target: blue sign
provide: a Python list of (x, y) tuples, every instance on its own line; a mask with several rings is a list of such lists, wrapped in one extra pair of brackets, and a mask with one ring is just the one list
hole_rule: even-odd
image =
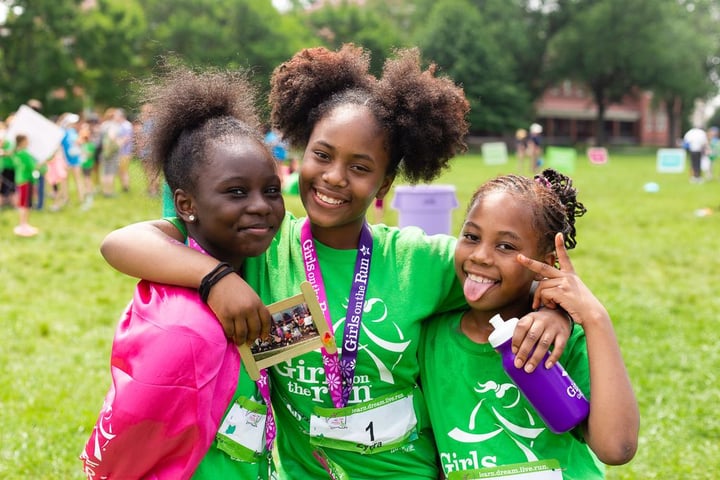
[(685, 171), (686, 151), (681, 148), (662, 148), (657, 151), (657, 171), (660, 173), (681, 173)]

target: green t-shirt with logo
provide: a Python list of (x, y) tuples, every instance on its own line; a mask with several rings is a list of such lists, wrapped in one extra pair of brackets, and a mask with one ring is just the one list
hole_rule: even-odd
[[(372, 228), (373, 249), (359, 339), (359, 347), (349, 407), (415, 387), (418, 380), (417, 350), (423, 321), (433, 313), (460, 308), (465, 302), (453, 268), (454, 238), (443, 235), (427, 236), (418, 228), (399, 229), (375, 224)], [(272, 398), (278, 425), (278, 445), (279, 460), (288, 478), (327, 478), (327, 473), (313, 455), (316, 448), (310, 444), (308, 419), (316, 406), (333, 407), (325, 379), (322, 355), (315, 351), (283, 362), (271, 368)], [(437, 457), (430, 430), (426, 428), (426, 412), (421, 401), (416, 413), (420, 425), (418, 437), (393, 450), (370, 454), (323, 447), (324, 454), (331, 463), (338, 466), (353, 480), (388, 478), (419, 478), (436, 479), (438, 474)], [(245, 260), (245, 277), (267, 304), (298, 294), (300, 282), (306, 281), (299, 230), (306, 219), (296, 219), (289, 214), (265, 255)], [(336, 250), (315, 242), (338, 346), (342, 344), (342, 335), (357, 250)]]
[[(428, 321), (422, 337), (419, 357), (422, 383), (439, 453), (441, 465), (446, 475), (452, 472), (555, 459), (563, 470), (563, 479), (591, 480), (604, 478), (604, 469), (582, 438), (578, 429), (559, 435), (551, 432), (503, 369), (500, 356), (489, 343), (477, 344), (460, 331), (460, 322), (463, 312), (453, 312), (433, 317)], [(589, 368), (585, 335), (581, 327), (577, 324), (559, 361), (584, 394), (589, 398)]]

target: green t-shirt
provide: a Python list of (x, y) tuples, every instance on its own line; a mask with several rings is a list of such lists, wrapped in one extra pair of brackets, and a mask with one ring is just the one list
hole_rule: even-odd
[(14, 148), (14, 143), (7, 139), (2, 140), (2, 145), (1, 149), (3, 153), (0, 156), (0, 170), (14, 170), (14, 164), (12, 152)]
[[(417, 351), (423, 320), (434, 313), (459, 308), (466, 303), (453, 268), (454, 238), (445, 235), (427, 236), (414, 227), (401, 230), (383, 225), (372, 225), (373, 250), (359, 340), (357, 363), (349, 406), (417, 386), (419, 372)], [(326, 478), (327, 474), (313, 455), (315, 449), (308, 437), (308, 420), (315, 406), (332, 407), (320, 353), (315, 351), (278, 364), (271, 369), (272, 393), (279, 433), (277, 447), (282, 468), (290, 479)], [(420, 428), (419, 437), (394, 450), (371, 454), (327, 448), (323, 449), (329, 460), (342, 468), (352, 480), (371, 479), (437, 478), (438, 471), (436, 450), (429, 429)], [(299, 284), (306, 280), (299, 231), (305, 220), (288, 215), (265, 255), (245, 260), (245, 276), (267, 305), (299, 293)], [(357, 250), (336, 250), (315, 242), (337, 341), (340, 346)], [(420, 424), (426, 422), (424, 408), (415, 410)]]
[(33, 181), (33, 172), (36, 167), (36, 160), (26, 149), (15, 151), (13, 158), (15, 173), (15, 184), (19, 185)]
[[(479, 344), (472, 341), (460, 330), (461, 311), (437, 316), (429, 320), (423, 333), (419, 355), (421, 378), (442, 466), (445, 473), (552, 459), (559, 461), (565, 479), (587, 480), (604, 478), (604, 468), (584, 442), (579, 429), (559, 435), (552, 433), (503, 370), (500, 356), (489, 343)], [(589, 368), (585, 336), (581, 327), (576, 325), (559, 362), (589, 399)]]
[(91, 169), (95, 163), (96, 144), (91, 141), (87, 141), (81, 145), (81, 157), (82, 159), (81, 168), (85, 170)]
[[(247, 480), (264, 480), (268, 478), (268, 472), (267, 457), (263, 457), (258, 463), (245, 462), (232, 459), (228, 454), (218, 448), (218, 441), (214, 440), (208, 451), (192, 476), (192, 480), (238, 479)], [(247, 374), (245, 369), (241, 367), (240, 377), (237, 388), (232, 401), (226, 410), (225, 415), (229, 412), (231, 407), (240, 396), (248, 397), (257, 402), (262, 404), (262, 398), (255, 383)]]

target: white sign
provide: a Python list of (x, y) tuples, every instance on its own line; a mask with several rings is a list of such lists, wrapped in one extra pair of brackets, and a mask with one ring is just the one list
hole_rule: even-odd
[(51, 158), (59, 147), (64, 136), (64, 130), (60, 127), (42, 115), (26, 105), (21, 105), (12, 119), (5, 137), (14, 143), (16, 135), (23, 134), (27, 136), (29, 141), (28, 150), (35, 158), (39, 163), (43, 163)]
[(503, 142), (486, 142), (488, 143), (483, 143), (481, 149), (485, 165), (498, 165), (507, 163), (508, 157), (507, 145)]

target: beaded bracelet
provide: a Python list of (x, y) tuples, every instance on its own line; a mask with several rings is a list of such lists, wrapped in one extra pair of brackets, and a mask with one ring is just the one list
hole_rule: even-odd
[(235, 272), (235, 270), (228, 262), (221, 262), (208, 273), (208, 274), (204, 276), (198, 289), (200, 295), (203, 302), (207, 303), (210, 291), (213, 286), (223, 278), (229, 274)]

